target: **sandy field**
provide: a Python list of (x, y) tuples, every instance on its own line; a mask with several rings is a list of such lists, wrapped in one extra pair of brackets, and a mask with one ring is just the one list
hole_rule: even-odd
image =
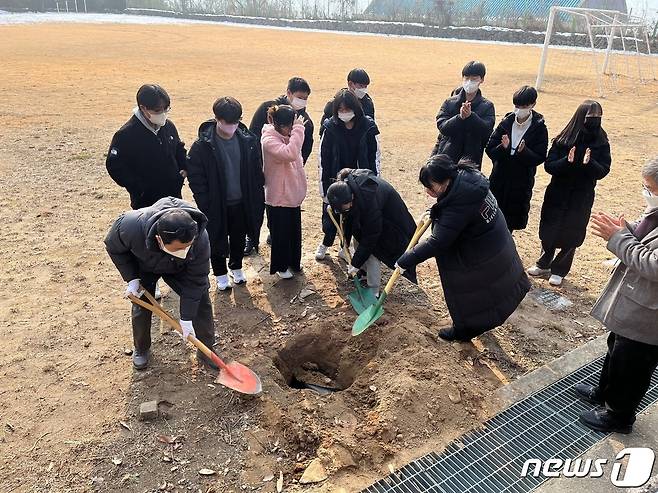
[[(219, 354), (249, 364), (263, 379), (262, 395), (247, 398), (220, 387), (190, 356), (194, 353), (164, 326), (154, 322), (153, 361), (148, 371), (137, 373), (123, 350), (131, 347), (129, 304), (122, 296), (124, 285), (105, 252), (102, 240), (113, 219), (128, 206), (127, 193), (112, 182), (103, 165), (111, 136), (129, 117), (137, 88), (144, 82), (160, 82), (172, 96), (172, 118), (189, 148), (217, 96), (233, 95), (243, 103), (246, 123), (259, 103), (281, 94), (290, 75), (301, 75), (311, 83), (310, 114), (317, 124), (323, 104), (340, 88), (349, 69), (361, 65), (368, 70), (382, 136), (384, 177), (396, 186), (416, 216), (431, 203), (416, 180), (418, 167), (427, 157), (436, 137), (434, 118), (440, 104), (460, 81), (460, 69), (469, 59), (481, 59), (489, 69), (482, 92), (495, 102), (499, 119), (512, 108), (511, 93), (520, 85), (534, 82), (540, 51), (535, 47), (201, 25), (40, 24), (0, 26), (0, 213), (3, 242), (0, 254), (0, 492), (14, 492), (276, 491), (276, 479), (282, 474), (285, 491), (354, 492), (417, 456), (438, 449), (497, 412), (493, 394), (503, 383), (490, 368), (498, 368), (509, 381), (604, 333), (588, 313), (610, 271), (602, 262), (611, 257), (597, 237), (588, 236), (560, 293), (575, 303), (567, 311), (551, 312), (528, 297), (505, 325), (469, 344), (448, 344), (436, 339), (437, 328), (449, 322), (435, 266), (430, 261), (419, 268), (419, 287), (401, 282), (387, 303), (384, 319), (358, 339), (349, 335), (354, 316), (346, 297), (351, 288), (333, 249), (331, 260), (318, 264), (312, 257), (320, 237), (316, 149), (308, 162), (309, 195), (304, 205), (304, 275), (283, 283), (268, 274), (268, 248), (246, 262), (248, 284), (228, 294), (213, 294)], [(613, 155), (612, 173), (598, 185), (595, 208), (634, 218), (643, 210), (639, 171), (644, 161), (658, 152), (658, 85), (609, 95), (602, 103)], [(578, 63), (553, 65), (552, 79), (536, 108), (545, 115), (552, 136), (559, 131), (593, 85), (579, 82)], [(539, 252), (537, 225), (547, 174), (539, 170), (528, 230), (514, 234), (524, 263), (531, 266)], [(306, 371), (347, 389), (327, 396), (287, 386)], [(302, 473), (315, 457), (323, 463), (329, 478), (315, 485), (298, 485)], [(149, 423), (137, 420), (140, 402), (161, 400), (161, 417)], [(165, 298), (166, 307), (176, 313), (178, 300), (172, 293)], [(214, 470), (213, 476), (199, 475), (202, 468)], [(535, 286), (547, 288), (546, 280), (533, 280)], [(302, 299), (300, 293), (308, 288), (315, 293)]]

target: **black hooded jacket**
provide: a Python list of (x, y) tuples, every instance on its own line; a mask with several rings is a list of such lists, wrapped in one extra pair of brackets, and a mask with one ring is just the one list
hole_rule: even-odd
[[(207, 220), (206, 216), (192, 205), (178, 198), (168, 197), (161, 199), (151, 206), (121, 214), (111, 227), (105, 239), (106, 250), (125, 282), (155, 275), (163, 277), (165, 281), (180, 297), (180, 315), (182, 320), (191, 320), (195, 318), (202, 295), (209, 289), (208, 275), (209, 271), (210, 246), (206, 230)], [(185, 259), (180, 259), (162, 251), (156, 238), (158, 220), (167, 211), (173, 209), (182, 209), (189, 213), (198, 224), (198, 234)]]
[[(227, 218), (225, 164), (218, 159), (214, 148), (213, 135), (216, 131), (216, 120), (209, 120), (200, 125), (197, 139), (188, 153), (188, 181), (198, 207), (208, 218), (208, 232), (213, 252), (225, 257), (229, 257)], [(247, 226), (247, 234), (258, 244), (264, 208), (264, 180), (260, 150), (257, 139), (241, 122), (236, 132), (240, 145), (241, 164), (240, 171), (242, 202), (245, 211)]]

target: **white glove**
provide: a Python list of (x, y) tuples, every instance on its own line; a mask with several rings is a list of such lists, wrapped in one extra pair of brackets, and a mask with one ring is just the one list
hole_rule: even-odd
[(129, 281), (127, 285), (124, 297), (128, 298), (130, 294), (136, 297), (139, 298), (143, 295), (143, 289), (139, 289), (141, 288), (140, 279), (134, 279)]
[(405, 272), (407, 270), (401, 267), (396, 263), (395, 263), (394, 267), (398, 269), (399, 270), (401, 275), (403, 275)]
[(348, 265), (347, 272), (350, 277), (352, 277), (356, 275), (359, 271), (359, 268), (357, 268), (351, 265)]
[(192, 336), (196, 337), (196, 336), (192, 321), (188, 321), (180, 320), (180, 324), (182, 331), (182, 332), (181, 336), (184, 341), (188, 341), (188, 336), (192, 335)]

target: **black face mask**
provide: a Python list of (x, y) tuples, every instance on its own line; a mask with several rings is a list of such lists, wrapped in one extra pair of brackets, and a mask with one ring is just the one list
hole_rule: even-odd
[(589, 134), (593, 134), (598, 133), (601, 127), (601, 117), (587, 117), (584, 122), (584, 126), (583, 127), (585, 132)]

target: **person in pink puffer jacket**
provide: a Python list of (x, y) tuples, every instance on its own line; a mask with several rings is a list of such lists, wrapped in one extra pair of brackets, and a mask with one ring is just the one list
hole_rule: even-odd
[(307, 183), (301, 151), (304, 140), (305, 123), (303, 117), (296, 117), (294, 109), (288, 105), (275, 105), (268, 109), (268, 123), (263, 127), (261, 141), (265, 182), (265, 199), (272, 241), (271, 250), (270, 274), (276, 274), (283, 279), (293, 278), (293, 273), (301, 270), (302, 233), (301, 228), (301, 205), (306, 195)]

